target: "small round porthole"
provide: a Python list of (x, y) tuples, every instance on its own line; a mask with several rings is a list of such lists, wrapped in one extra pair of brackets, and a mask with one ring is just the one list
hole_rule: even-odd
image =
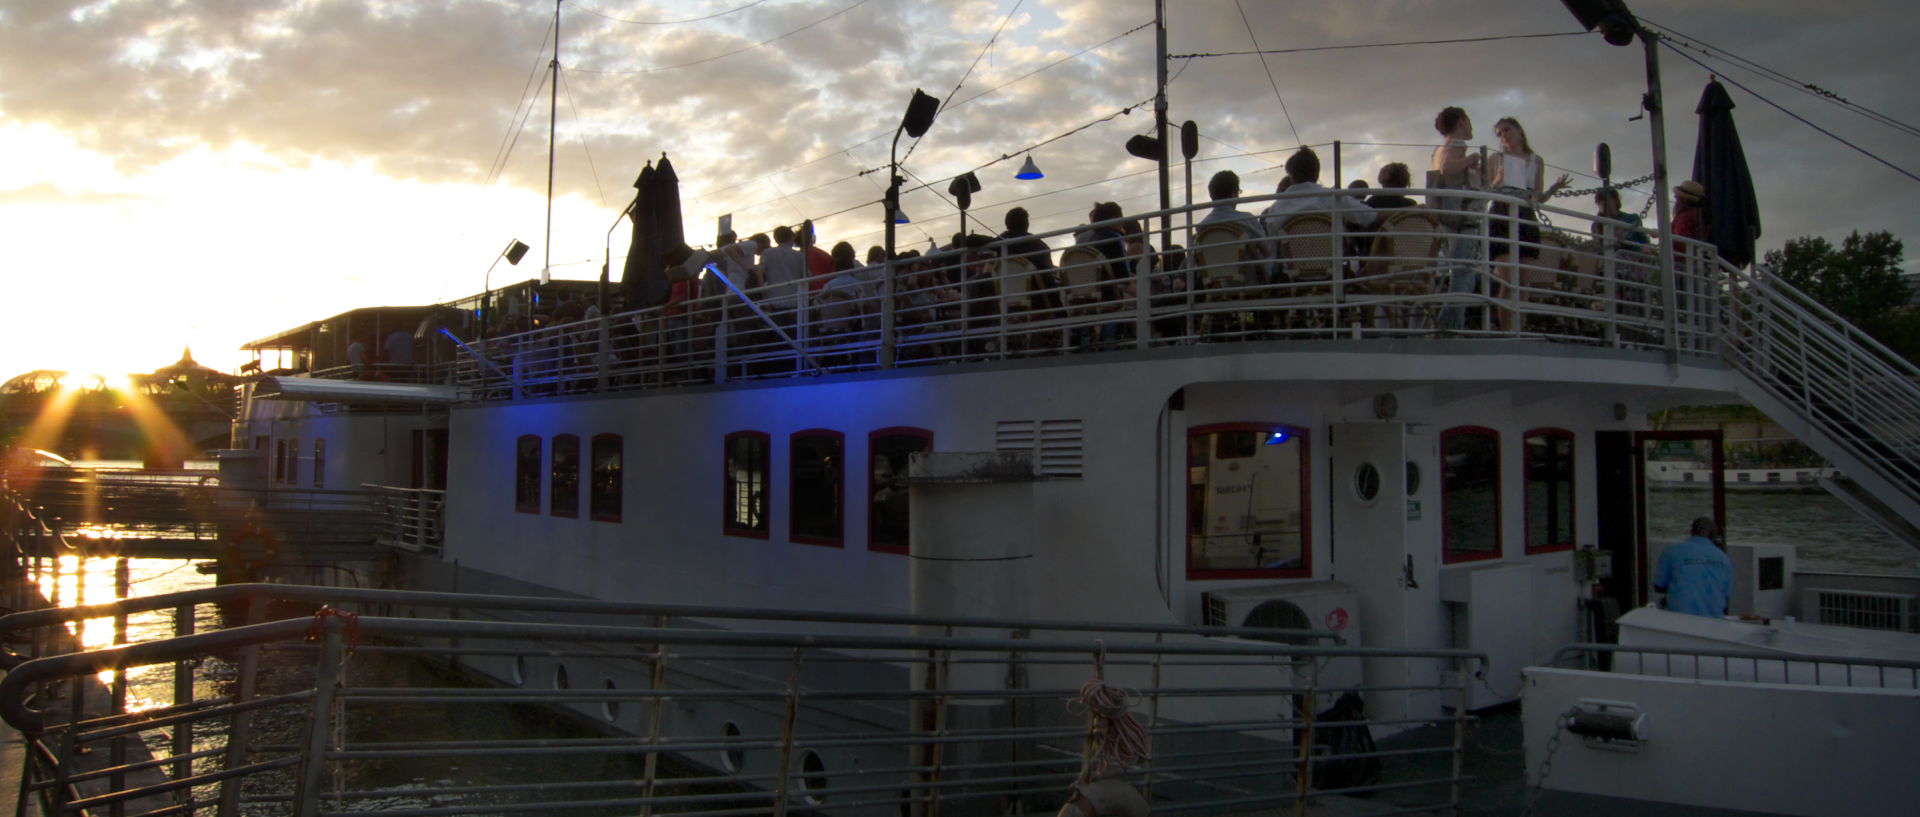
[(1407, 461), (1405, 466), (1406, 468), (1406, 492), (1410, 497), (1416, 494), (1420, 486), (1420, 470), (1416, 463), (1412, 461)]
[(554, 689), (565, 690), (570, 689), (570, 682), (568, 673), (564, 664), (556, 664), (554, 680)]
[(1376, 466), (1369, 462), (1361, 463), (1355, 470), (1353, 477), (1353, 491), (1362, 503), (1371, 502), (1377, 498), (1381, 485), (1381, 477)]
[(815, 751), (809, 750), (802, 755), (800, 782), (806, 800), (811, 804), (820, 804), (824, 802), (828, 781), (825, 775), (826, 767), (823, 759)]
[[(722, 751), (720, 760), (723, 770), (731, 774), (737, 774), (744, 768), (745, 756), (744, 749), (734, 746), (729, 746)], [(740, 740), (742, 736), (741, 730), (736, 723), (729, 721), (722, 726), (723, 740), (731, 744)]]
[[(603, 716), (609, 722), (615, 721), (618, 715), (619, 705), (619, 700), (609, 698), (603, 704)], [(617, 691), (617, 686), (612, 679), (604, 679), (603, 688), (609, 692)]]

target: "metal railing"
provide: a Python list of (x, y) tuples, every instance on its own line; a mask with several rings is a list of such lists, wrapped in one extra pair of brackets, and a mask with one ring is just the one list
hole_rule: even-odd
[[(1464, 703), (1460, 687), (1365, 687), (1344, 669), (1375, 658), (1472, 664), (1483, 657), (1460, 650), (1390, 650), (1272, 643), (1276, 631), (983, 619), (939, 619), (254, 585), (8, 616), (0, 630), (56, 628), (75, 617), (171, 608), (185, 622), (197, 603), (332, 598), (361, 614), (338, 611), (16, 663), (0, 683), (0, 713), (47, 753), (27, 770), (26, 785), (56, 815), (118, 807), (127, 814), (343, 814), (371, 809), (405, 815), (518, 813), (895, 814), (909, 805), (929, 814), (1052, 813), (1082, 776), (1090, 731), (1086, 710), (1072, 708), (1089, 680), (1126, 691), (1127, 710), (1150, 739), (1150, 752), (1114, 775), (1142, 793), (1159, 813), (1210, 812), (1305, 804), (1329, 796), (1366, 798), (1393, 809), (1436, 809), (1458, 804), (1464, 717), (1415, 722), (1370, 718), (1338, 698), (1344, 693), (1439, 692)], [(172, 703), (129, 714), (79, 688), (95, 672), (240, 661), (221, 694), (195, 696), (190, 682)], [(525, 723), (561, 724), (544, 734), (425, 734), (404, 724), (484, 724), (542, 712)], [(416, 684), (420, 671), (383, 672), (395, 661), (456, 671)], [(1376, 746), (1370, 732), (1409, 729), (1411, 737)], [(103, 765), (96, 747), (123, 748), (125, 762)], [(55, 686), (71, 690), (61, 701), (43, 697)], [(1319, 641), (1329, 633), (1279, 633)]]
[(1607, 668), (1614, 673), (1772, 684), (1920, 689), (1920, 661), (1858, 656), (1800, 654), (1772, 651), (1671, 648), (1591, 643), (1577, 643), (1564, 646), (1556, 655), (1551, 666), (1579, 669)]
[[(666, 305), (475, 341), (454, 366), (452, 381), (472, 399), (484, 400), (906, 366), (1289, 337), (1401, 337), (1434, 335), (1534, 338), (1712, 354), (1716, 340), (1721, 273), (1707, 245), (1678, 238), (1671, 306), (1657, 251), (1622, 239), (1625, 226), (1566, 209), (1540, 207), (1556, 223), (1535, 225), (1512, 216), (1416, 209), (1374, 231), (1344, 226), (1343, 211), (1320, 210), (1318, 225), (1280, 235), (1217, 239), (1201, 224), (1184, 233), (1187, 249), (1176, 253), (1123, 242), (1117, 230), (1125, 220), (1089, 225), (1102, 239), (1077, 246), (1072, 230), (1037, 235), (1054, 247), (1049, 270), (1035, 270), (1003, 241), (795, 283), (743, 288), (765, 317), (708, 274), (695, 297)], [(1412, 196), (1440, 192), (1463, 201), (1521, 204), (1497, 192), (1408, 190)], [(1235, 200), (1246, 212), (1303, 194), (1288, 193)]]
[(429, 554), (439, 554), (443, 542), (444, 528), (443, 512), (445, 497), (445, 490), (374, 485), (362, 486), (371, 493), (373, 500), (372, 512), (379, 521), (377, 537), (380, 543), (389, 547)]
[(1911, 520), (1920, 506), (1920, 369), (1797, 289), (1761, 271), (1728, 271), (1732, 283), (1725, 311), (1726, 339), (1721, 346), (1723, 358), (1779, 405), (1761, 407), (1799, 419), (1826, 440), (1813, 439), (1800, 428), (1793, 431), (1857, 478), (1875, 475), (1884, 485), (1907, 503), (1899, 509)]

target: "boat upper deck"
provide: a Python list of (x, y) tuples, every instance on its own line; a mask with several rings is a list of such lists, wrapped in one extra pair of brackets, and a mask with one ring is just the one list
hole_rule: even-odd
[[(1433, 350), (1411, 340), (1506, 340), (1501, 352), (1562, 356), (1577, 346), (1716, 367), (1747, 283), (1704, 242), (1673, 238), (1670, 276), (1658, 244), (1640, 243), (1629, 225), (1551, 206), (1540, 206), (1541, 222), (1487, 212), (1520, 212), (1522, 202), (1495, 192), (1409, 190), (1471, 202), (1465, 210), (1373, 210), (1317, 191), (1248, 197), (1010, 240), (976, 236), (952, 248), (798, 282), (763, 284), (720, 251), (702, 251), (670, 274), (675, 295), (663, 304), (578, 320), (552, 310), (554, 298), (521, 297), (476, 310), (446, 310), (447, 319), (413, 332), (406, 360), (311, 366), (316, 379), (367, 379), (453, 386), (462, 400), (495, 400), (1021, 359), (1094, 362), (1113, 358), (1093, 353), (1246, 343), (1271, 352), (1268, 341), (1331, 340), (1352, 351)], [(1284, 218), (1224, 220), (1227, 208), (1253, 214), (1276, 202), (1301, 210)], [(1122, 236), (1132, 223), (1167, 230)]]

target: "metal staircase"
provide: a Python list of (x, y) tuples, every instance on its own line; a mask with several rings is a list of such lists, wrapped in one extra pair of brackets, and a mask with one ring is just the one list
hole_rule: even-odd
[(1722, 263), (1727, 295), (1722, 301), (1721, 357), (1744, 377), (1741, 395), (1839, 468), (1855, 485), (1838, 484), (1827, 487), (1911, 546), (1920, 546), (1920, 391), (1920, 370), (1804, 293), (1761, 271), (1738, 271)]

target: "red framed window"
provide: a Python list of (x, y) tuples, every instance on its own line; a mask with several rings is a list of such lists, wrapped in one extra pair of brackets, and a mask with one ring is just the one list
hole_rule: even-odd
[(590, 458), (589, 517), (596, 521), (620, 522), (622, 518), (623, 470), (623, 437), (617, 434), (606, 433), (593, 436), (591, 440)]
[(912, 427), (890, 427), (870, 432), (868, 440), (869, 461), (868, 546), (870, 550), (903, 554), (909, 552), (909, 499), (907, 477), (908, 460), (911, 454), (932, 450), (933, 434), (929, 430)]
[(838, 547), (842, 545), (844, 526), (844, 434), (823, 428), (794, 432), (790, 438), (790, 539), (797, 543)]
[(578, 435), (563, 434), (552, 437), (551, 444), (549, 475), (549, 514), (559, 517), (577, 518), (579, 514), (580, 496), (580, 441)]
[(536, 435), (524, 435), (517, 438), (515, 450), (515, 510), (522, 513), (541, 513), (541, 487), (542, 439)]
[(1488, 427), (1463, 426), (1444, 430), (1441, 435), (1442, 470), (1441, 487), (1443, 564), (1499, 558), (1501, 554), (1501, 517), (1499, 433)]
[(1311, 575), (1311, 503), (1309, 434), (1305, 428), (1271, 423), (1229, 423), (1192, 427), (1188, 437), (1188, 518), (1187, 576), (1191, 579), (1268, 578), (1305, 577)]
[(723, 447), (723, 534), (764, 539), (769, 538), (769, 515), (770, 435), (757, 431), (740, 431), (727, 434)]
[(1524, 475), (1525, 549), (1528, 554), (1569, 550), (1575, 548), (1574, 477), (1574, 433), (1560, 428), (1542, 428), (1529, 431), (1523, 436)]

